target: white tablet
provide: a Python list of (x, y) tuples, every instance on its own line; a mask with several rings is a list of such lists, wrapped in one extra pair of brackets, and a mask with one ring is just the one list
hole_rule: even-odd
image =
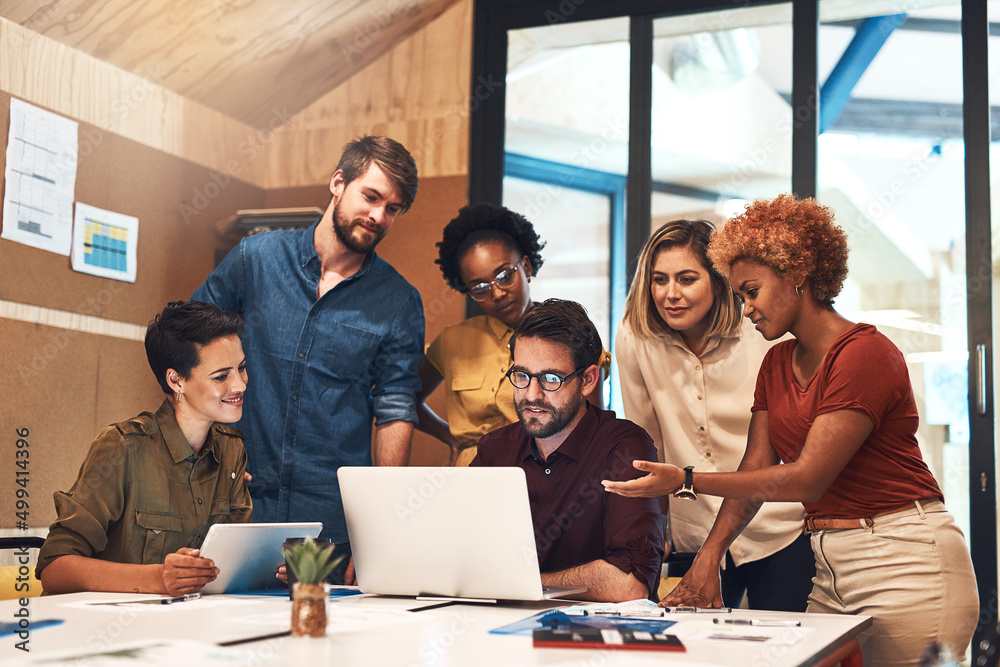
[(295, 523), (228, 523), (211, 525), (203, 542), (199, 556), (213, 560), (220, 572), (216, 579), (205, 586), (201, 592), (205, 594), (229, 593), (260, 589), (274, 582), (277, 567), (284, 562), (282, 543), (289, 538), (317, 537), (322, 529), (322, 522), (299, 522)]

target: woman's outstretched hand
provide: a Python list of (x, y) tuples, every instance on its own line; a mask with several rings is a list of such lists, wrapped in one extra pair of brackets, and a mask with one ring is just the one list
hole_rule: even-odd
[(674, 492), (682, 486), (685, 474), (683, 470), (673, 465), (639, 460), (635, 460), (632, 465), (638, 470), (648, 472), (646, 476), (627, 481), (619, 481), (603, 480), (602, 484), (607, 491), (626, 497), (652, 497), (666, 495)]

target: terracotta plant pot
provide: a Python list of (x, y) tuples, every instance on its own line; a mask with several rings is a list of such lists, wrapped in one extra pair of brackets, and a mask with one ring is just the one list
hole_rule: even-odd
[(291, 632), (293, 636), (326, 637), (327, 617), (327, 607), (329, 596), (329, 584), (325, 583), (317, 584), (306, 584), (299, 582), (294, 582), (292, 593), (292, 605)]

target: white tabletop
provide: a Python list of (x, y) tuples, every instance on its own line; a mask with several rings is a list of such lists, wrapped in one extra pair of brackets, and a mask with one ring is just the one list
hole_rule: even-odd
[[(566, 604), (560, 602), (483, 605), (460, 604), (406, 613), (429, 604), (411, 599), (361, 596), (331, 600), (330, 633), (326, 639), (279, 637), (222, 648), (215, 643), (280, 632), (288, 628), (291, 604), (287, 597), (212, 596), (168, 605), (94, 605), (98, 602), (146, 600), (154, 596), (90, 593), (36, 598), (28, 601), (28, 644), (16, 634), (0, 635), (0, 664), (19, 665), (58, 655), (79, 656), (112, 648), (162, 640), (188, 643), (147, 649), (164, 657), (164, 664), (179, 664), (166, 658), (172, 651), (184, 657), (184, 667), (207, 664), (292, 665), (318, 660), (315, 664), (406, 666), (459, 665), (664, 665), (764, 665), (774, 667), (811, 664), (871, 625), (869, 617), (761, 612), (737, 610), (725, 616), (735, 618), (800, 620), (801, 630), (716, 625), (711, 621), (717, 614), (673, 614), (668, 617), (679, 622), (667, 632), (682, 638), (686, 653), (571, 649), (534, 649), (530, 636), (492, 634), (488, 631)], [(768, 641), (707, 638), (716, 631), (757, 635), (769, 632), (778, 636)], [(25, 613), (17, 600), (0, 602), (0, 621), (7, 623)], [(110, 665), (153, 664), (148, 658), (132, 663), (117, 657)], [(84, 662), (68, 660), (66, 664), (103, 664), (91, 657)], [(44, 626), (48, 619), (62, 619), (58, 625)], [(17, 644), (30, 648), (30, 653), (18, 649)]]

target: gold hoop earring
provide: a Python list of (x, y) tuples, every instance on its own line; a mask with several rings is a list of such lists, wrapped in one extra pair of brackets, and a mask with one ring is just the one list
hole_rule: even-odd
[(799, 296), (801, 295), (800, 286), (796, 285), (795, 288), (795, 292), (797, 296)]

